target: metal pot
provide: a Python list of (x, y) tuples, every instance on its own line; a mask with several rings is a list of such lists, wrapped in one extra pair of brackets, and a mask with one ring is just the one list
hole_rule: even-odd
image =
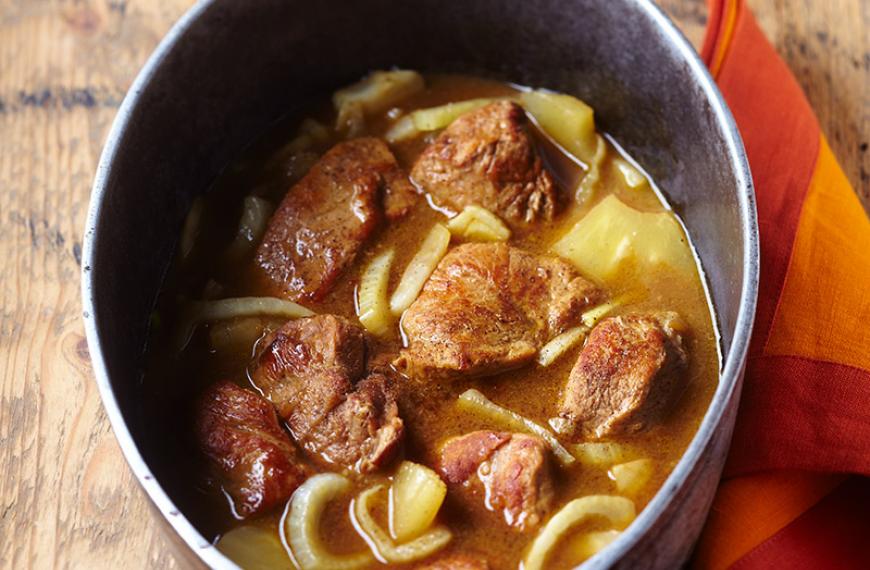
[(446, 3), (440, 0), (371, 0), (364, 2), (277, 0), (202, 0), (175, 25), (143, 68), (117, 115), (97, 170), (84, 240), (83, 299), (87, 338), (103, 403), (129, 465), (187, 556), (217, 568), (234, 566), (189, 523), (151, 471), (153, 446), (144, 446), (147, 423), (140, 406), (143, 354), (149, 317), (192, 198), (205, 191), (223, 167), (297, 101), (329, 91), (372, 70), (395, 66), (422, 70), (467, 72), (575, 94), (594, 106), (599, 127), (611, 134), (653, 176), (687, 226), (706, 274), (721, 333), (723, 364), (716, 393), (691, 445), (653, 500), (617, 541), (586, 563), (586, 568), (676, 568), (688, 557), (709, 509), (731, 437), (754, 314), (759, 270), (758, 236), (752, 183), (740, 136), (718, 90), (691, 46), (654, 4), (646, 0), (474, 0)]

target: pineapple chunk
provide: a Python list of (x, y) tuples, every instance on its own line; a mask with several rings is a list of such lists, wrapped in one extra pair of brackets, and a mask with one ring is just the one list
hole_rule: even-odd
[(653, 465), (651, 460), (645, 458), (615, 465), (609, 470), (609, 475), (615, 482), (618, 492), (629, 495), (635, 495), (643, 489), (649, 481), (653, 473)]
[(581, 100), (568, 95), (537, 90), (522, 93), (520, 97), (521, 104), (534, 118), (540, 127), (562, 147), (577, 158), (587, 164), (591, 164), (595, 156), (598, 143), (595, 128), (593, 109)]
[(391, 534), (398, 543), (405, 543), (421, 535), (430, 528), (446, 496), (447, 488), (436, 472), (422, 465), (408, 461), (400, 463), (391, 488)]
[(612, 283), (623, 264), (632, 264), (639, 275), (660, 266), (667, 266), (680, 273), (691, 274), (695, 269), (693, 256), (686, 236), (674, 215), (669, 212), (647, 213), (631, 208), (612, 195), (600, 202), (572, 227), (552, 248), (556, 254), (570, 261), (585, 275), (606, 284)]

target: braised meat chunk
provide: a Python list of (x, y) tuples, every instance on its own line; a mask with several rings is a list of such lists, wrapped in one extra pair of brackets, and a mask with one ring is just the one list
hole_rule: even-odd
[(462, 116), (449, 125), (419, 157), (411, 172), (412, 179), (433, 197), (436, 202), (457, 211), (471, 204), (479, 205), (497, 213), (513, 226), (522, 228), (534, 222), (552, 220), (561, 207), (558, 191), (550, 174), (544, 167), (527, 129), (527, 120), (523, 109), (513, 102), (502, 101), (492, 103)]
[(502, 512), (506, 524), (521, 531), (533, 528), (540, 524), (550, 509), (554, 494), (548, 448), (542, 440), (535, 436), (505, 432), (477, 431), (447, 440), (441, 451), (439, 470), (449, 485), (459, 485), (469, 488), (472, 493), (486, 498), (486, 505), (489, 509)]
[(269, 284), (290, 300), (318, 300), (327, 294), (343, 271), (353, 262), (364, 243), (384, 219), (395, 220), (408, 212), (416, 197), (415, 190), (384, 142), (375, 138), (360, 138), (336, 145), (315, 164), (303, 179), (290, 189), (270, 221), (265, 235), (256, 255), (257, 265)]
[(385, 372), (366, 371), (366, 338), (363, 330), (342, 318), (330, 314), (289, 321), (272, 335), (267, 346), (259, 356), (251, 375), (253, 381), (276, 406), (280, 415), (287, 423), (296, 441), (305, 449), (329, 463), (364, 472), (369, 472), (388, 462), (396, 453), (403, 437), (403, 423), (399, 415), (392, 381)]
[(560, 415), (553, 423), (562, 434), (600, 437), (643, 430), (664, 413), (684, 380), (682, 373), (687, 359), (680, 331), (684, 327), (678, 316), (671, 312), (652, 314), (633, 314), (604, 319), (592, 331), (572, 370), (560, 404)]
[(600, 292), (591, 284), (579, 276), (570, 265), (554, 257), (536, 255), (502, 244), (468, 243), (451, 250), (440, 262), (417, 298), (403, 315), (402, 326), (409, 343), (394, 363), (412, 375), (442, 377), (491, 374), (518, 367), (531, 361), (543, 344), (577, 322), (581, 311), (600, 297)]
[(308, 476), (308, 470), (300, 463), (295, 446), (279, 423), (274, 407), (271, 403), (252, 391), (244, 389), (229, 381), (223, 381), (211, 386), (197, 402), (196, 435), (200, 447), (217, 471), (223, 487), (232, 497), (236, 513), (243, 518), (264, 512), (286, 501)]

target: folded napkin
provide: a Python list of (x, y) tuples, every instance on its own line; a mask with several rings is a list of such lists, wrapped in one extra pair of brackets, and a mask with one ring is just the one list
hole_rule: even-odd
[(723, 478), (692, 563), (695, 568), (870, 568), (870, 421), (870, 221), (834, 157), (810, 107), (790, 71), (764, 37), (743, 0), (710, 0), (710, 19), (702, 54), (734, 115), (744, 141), (756, 189), (761, 249), (761, 276), (757, 315), (734, 437)]

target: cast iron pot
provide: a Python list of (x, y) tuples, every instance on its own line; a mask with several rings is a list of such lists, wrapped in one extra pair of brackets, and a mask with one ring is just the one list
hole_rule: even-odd
[(206, 190), (222, 168), (297, 101), (328, 92), (374, 69), (398, 67), (429, 71), (465, 72), (575, 94), (593, 106), (599, 127), (612, 135), (653, 176), (687, 226), (705, 270), (721, 336), (723, 364), (715, 396), (692, 443), (657, 495), (619, 539), (585, 564), (590, 568), (675, 568), (688, 557), (708, 511), (730, 441), (755, 308), (759, 267), (754, 195), (746, 157), (735, 124), (718, 91), (692, 47), (657, 7), (647, 0), (370, 0), (363, 2), (280, 0), (203, 0), (172, 28), (141, 72), (120, 108), (98, 166), (84, 239), (83, 292), (84, 318), (95, 374), (106, 411), (129, 464), (187, 559), (219, 568), (234, 567), (187, 519), (150, 468), (160, 450), (144, 444), (149, 424), (140, 407), (143, 354), (149, 317), (191, 201)]

